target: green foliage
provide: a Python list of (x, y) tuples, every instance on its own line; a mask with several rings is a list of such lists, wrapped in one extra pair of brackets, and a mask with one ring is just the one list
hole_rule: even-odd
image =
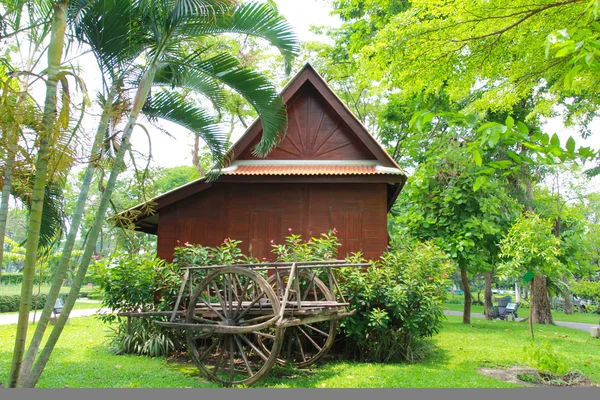
[(342, 334), (345, 338), (348, 356), (364, 361), (384, 362), (399, 361), (414, 362), (424, 358), (428, 354), (429, 346), (422, 339), (431, 336), (439, 331), (444, 318), (442, 304), (445, 297), (444, 288), (452, 266), (445, 255), (433, 243), (418, 243), (414, 242), (385, 253), (379, 262), (375, 262), (366, 270), (349, 268), (340, 270), (341, 288), (350, 306), (356, 313), (341, 323)]
[(560, 241), (552, 232), (553, 223), (531, 212), (526, 212), (517, 219), (500, 245), (501, 255), (504, 261), (498, 271), (507, 276), (520, 277), (528, 271), (533, 271), (536, 276), (544, 275), (550, 278), (561, 276), (565, 268), (558, 258), (561, 254)]
[[(478, 189), (496, 170), (518, 170), (521, 165), (550, 164), (564, 161), (597, 159), (598, 151), (587, 146), (578, 146), (573, 137), (561, 144), (557, 135), (547, 134), (531, 127), (540, 124), (540, 116), (555, 116), (559, 105), (567, 124), (578, 123), (584, 138), (592, 134), (589, 124), (597, 113), (597, 93), (599, 44), (597, 39), (600, 26), (595, 15), (599, 4), (594, 0), (536, 3), (517, 0), (470, 1), (417, 0), (409, 2), (398, 0), (335, 0), (334, 12), (342, 18), (343, 26), (327, 31), (336, 44), (322, 46), (323, 51), (339, 63), (352, 66), (353, 88), (376, 87), (376, 100), (387, 105), (378, 114), (382, 122), (393, 121), (392, 127), (384, 123), (382, 131), (385, 142), (402, 142), (396, 149), (399, 154), (422, 151), (439, 131), (466, 126), (478, 134), (465, 148), (476, 164), (487, 167), (475, 181), (474, 189)], [(495, 165), (482, 159), (481, 151), (509, 145), (509, 151)], [(414, 147), (413, 131), (424, 131), (427, 138), (419, 147)]]
[[(18, 312), (20, 303), (20, 295), (0, 295), (0, 313), (9, 312)], [(46, 298), (46, 294), (40, 294), (32, 300), (32, 309), (43, 309), (45, 302)]]
[(152, 195), (154, 196), (162, 194), (188, 183), (201, 177), (200, 176), (197, 170), (192, 166), (178, 166), (176, 167), (166, 168), (158, 170), (153, 178), (153, 188)]
[(529, 363), (541, 372), (557, 375), (565, 375), (571, 369), (567, 362), (557, 355), (550, 343), (546, 341), (542, 342), (536, 341), (538, 342), (533, 342), (523, 347), (523, 351), (527, 356)]
[(591, 281), (581, 280), (579, 281), (572, 282), (570, 288), (573, 293), (582, 298), (594, 301), (600, 303), (600, 281)]
[[(21, 284), (23, 276), (22, 272), (14, 272), (12, 273), (8, 272), (4, 272), (0, 278), (0, 284), (7, 285), (14, 285)], [(50, 283), (52, 277), (47, 274), (40, 276), (37, 274), (34, 279), (34, 284), (36, 285), (40, 283)]]
[(564, 77), (572, 70), (571, 57), (548, 57), (543, 50), (549, 35), (584, 28), (589, 20), (585, 17), (589, 1), (570, 1), (550, 3), (533, 3), (521, 0), (470, 1), (416, 0), (409, 3), (395, 0), (339, 0), (334, 3), (335, 11), (345, 22), (335, 33), (339, 36), (338, 43), (345, 43), (350, 56), (358, 59), (359, 71), (369, 79), (380, 80), (384, 77), (390, 86), (402, 88), (404, 96), (422, 92), (435, 93), (445, 89), (453, 102), (460, 102), (469, 97), (471, 110), (506, 110), (533, 93), (539, 98), (535, 113), (550, 113), (552, 104), (560, 103), (563, 96), (581, 96), (582, 101), (591, 103), (578, 106), (579, 112), (593, 112), (595, 102), (594, 89), (590, 89), (594, 76), (582, 75), (572, 88), (564, 87)]
[[(16, 294), (0, 294), (0, 313), (17, 312), (19, 311), (20, 295)], [(46, 302), (47, 294), (43, 293), (38, 294), (34, 294), (32, 298), (32, 309), (40, 310), (43, 309)], [(59, 297), (63, 298), (63, 301), (66, 297), (66, 294), (62, 293)], [(84, 297), (87, 296), (87, 292), (81, 295), (80, 297)]]
[(181, 347), (184, 341), (183, 334), (179, 331), (161, 327), (153, 323), (156, 318), (133, 318), (129, 320), (114, 314), (120, 312), (145, 311), (158, 311), (171, 310), (179, 287), (181, 283), (181, 274), (176, 266), (165, 262), (149, 254), (133, 255), (117, 253), (114, 257), (104, 259), (97, 262), (95, 276), (102, 295), (102, 306), (111, 309), (114, 313), (100, 315), (100, 319), (106, 323), (113, 324), (110, 345), (111, 350), (117, 354), (134, 354), (147, 355), (152, 357), (168, 354), (175, 349)]
[[(157, 311), (169, 309), (172, 305), (181, 281), (181, 275), (175, 266), (157, 258), (153, 255), (147, 254), (137, 254), (133, 255), (116, 253), (113, 257), (108, 257), (96, 262), (95, 278), (103, 297), (102, 306), (115, 311)], [(118, 318), (113, 314), (109, 314), (102, 317), (104, 321), (111, 322)]]
[(174, 264), (180, 267), (197, 266), (225, 265), (243, 263), (255, 263), (256, 260), (245, 256), (238, 246), (243, 242), (226, 238), (221, 245), (213, 248), (211, 247), (194, 244), (187, 242), (181, 245), (180, 241), (177, 241), (178, 245), (174, 250)]
[(109, 347), (109, 351), (115, 354), (131, 354), (144, 355), (150, 357), (157, 357), (167, 355), (181, 347), (185, 341), (184, 335), (180, 332), (172, 329), (166, 329), (155, 324), (153, 319), (149, 318), (132, 318), (129, 323), (120, 323), (111, 328)]
[(318, 239), (314, 237), (304, 242), (301, 235), (292, 234), (292, 228), (289, 228), (290, 235), (286, 236), (284, 244), (274, 244), (274, 241), (271, 242), (273, 248), (272, 252), (277, 255), (277, 260), (286, 262), (299, 261), (309, 261), (332, 260), (337, 259), (337, 249), (340, 245), (337, 239), (337, 231), (335, 228), (327, 233), (323, 233)]
[[(19, 272), (10, 273), (4, 272), (0, 278), (0, 285), (20, 285), (22, 281), (23, 274)], [(50, 283), (52, 278), (48, 273), (41, 275), (36, 273), (34, 280), (34, 285), (42, 284), (46, 283)], [(94, 278), (91, 275), (87, 275), (83, 282), (84, 285), (90, 284), (95, 284)]]
[[(471, 272), (489, 271), (498, 259), (498, 244), (521, 208), (517, 201), (510, 195), (506, 178), (499, 176), (478, 183), (478, 167), (470, 163), (459, 149), (448, 148), (446, 144), (446, 150), (430, 150), (431, 158), (419, 165), (394, 207), (391, 225), (393, 243), (401, 242), (407, 234), (427, 240), (432, 240), (463, 268)], [(473, 185), (478, 185), (478, 192), (473, 191)]]

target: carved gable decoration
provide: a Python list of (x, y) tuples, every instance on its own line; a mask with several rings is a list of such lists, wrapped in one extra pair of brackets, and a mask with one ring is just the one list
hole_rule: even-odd
[[(288, 103), (288, 128), (284, 140), (265, 159), (267, 160), (371, 160), (375, 157), (343, 120), (310, 83), (306, 83), (300, 90)], [(249, 147), (236, 159), (241, 160), (248, 160), (257, 159), (252, 153), (251, 149), (259, 142), (260, 134), (251, 143)]]

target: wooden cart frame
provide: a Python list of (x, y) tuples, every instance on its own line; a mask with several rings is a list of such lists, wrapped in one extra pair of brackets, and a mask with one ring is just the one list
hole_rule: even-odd
[[(335, 275), (335, 269), (346, 267), (365, 267), (370, 264), (352, 264), (342, 260), (333, 261), (285, 262), (207, 266), (190, 266), (183, 269), (183, 279), (172, 311), (156, 312), (120, 313), (121, 316), (134, 317), (168, 316), (170, 321), (155, 321), (158, 325), (185, 330), (189, 355), (205, 377), (228, 386), (241, 384), (252, 385), (268, 373), (275, 363), (292, 365), (301, 368), (308, 367), (325, 355), (333, 345), (337, 329), (337, 321), (353, 314), (344, 298)], [(204, 275), (198, 285), (194, 287), (200, 274)]]

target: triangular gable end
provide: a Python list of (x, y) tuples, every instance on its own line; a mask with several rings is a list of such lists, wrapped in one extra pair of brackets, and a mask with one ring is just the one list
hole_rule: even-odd
[[(310, 64), (306, 64), (284, 89), (281, 95), (288, 108), (288, 128), (285, 137), (278, 147), (269, 153), (265, 160), (377, 160), (384, 167), (400, 168), (345, 105)], [(257, 160), (251, 151), (261, 138), (262, 128), (261, 120), (256, 120), (233, 147), (231, 160)]]

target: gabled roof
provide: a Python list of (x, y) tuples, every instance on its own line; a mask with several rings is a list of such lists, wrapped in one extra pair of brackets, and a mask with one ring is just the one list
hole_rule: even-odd
[[(252, 153), (253, 146), (261, 139), (262, 127), (261, 119), (256, 119), (230, 150), (228, 155), (229, 165), (220, 171), (221, 175), (212, 183), (202, 178), (165, 193), (121, 213), (121, 216), (133, 211), (136, 215), (134, 221), (138, 230), (155, 234), (158, 221), (156, 214), (152, 215), (143, 210), (150, 208), (157, 211), (166, 206), (209, 188), (216, 182), (259, 182), (270, 178), (269, 182), (300, 181), (299, 179), (322, 182), (326, 179), (337, 182), (388, 182), (388, 210), (392, 205), (407, 179), (407, 175), (333, 91), (308, 62), (283, 89), (281, 95), (288, 108), (289, 122), (286, 134), (281, 143), (265, 159), (258, 159)], [(300, 119), (310, 119), (315, 108), (318, 112), (316, 123), (312, 123)]]
[[(382, 166), (387, 167), (397, 168), (406, 176), (404, 172), (401, 168), (380, 144), (374, 138), (360, 121), (349, 109), (327, 84), (324, 80), (310, 64), (306, 63), (293, 79), (282, 90), (281, 95), (285, 103), (289, 106), (296, 95), (304, 88), (309, 85), (316, 90), (316, 91), (339, 117), (347, 127), (360, 141), (366, 148), (372, 156), (380, 162)], [(259, 140), (262, 129), (262, 124), (260, 119), (256, 119), (248, 129), (232, 147), (229, 154), (231, 160), (236, 160), (240, 155), (247, 154), (251, 150), (252, 144)], [(267, 155), (267, 159), (271, 158)]]

